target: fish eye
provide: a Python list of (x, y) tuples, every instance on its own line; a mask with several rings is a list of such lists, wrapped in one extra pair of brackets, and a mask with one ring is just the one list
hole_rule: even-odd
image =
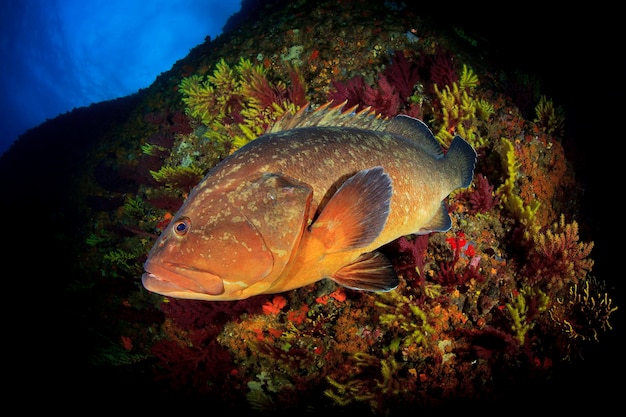
[(191, 226), (191, 223), (189, 219), (190, 218), (184, 217), (175, 222), (173, 226), (173, 230), (177, 235), (182, 236), (186, 234), (189, 230)]

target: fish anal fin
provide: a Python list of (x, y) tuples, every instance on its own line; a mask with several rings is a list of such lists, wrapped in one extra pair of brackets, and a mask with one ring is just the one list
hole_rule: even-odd
[(345, 287), (357, 290), (380, 292), (389, 291), (395, 289), (398, 285), (398, 278), (389, 260), (380, 252), (374, 251), (363, 254), (352, 263), (343, 267), (331, 276), (332, 280)]
[(416, 234), (425, 234), (433, 232), (443, 232), (448, 231), (451, 227), (451, 219), (448, 212), (447, 205), (445, 202), (442, 202), (439, 209), (435, 213), (433, 217), (416, 232)]
[(392, 191), (392, 184), (389, 175), (384, 172), (383, 168), (378, 166), (370, 169), (361, 170), (346, 180), (331, 198), (311, 227), (311, 232), (314, 237), (323, 243), (328, 253), (361, 248), (370, 244), (379, 236), (385, 225), (389, 214)]

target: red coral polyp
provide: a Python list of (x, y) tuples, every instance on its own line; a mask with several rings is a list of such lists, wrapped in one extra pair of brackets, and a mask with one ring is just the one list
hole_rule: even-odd
[(262, 307), (262, 309), (265, 315), (278, 314), (286, 305), (286, 299), (282, 296), (275, 296), (272, 300), (265, 303)]

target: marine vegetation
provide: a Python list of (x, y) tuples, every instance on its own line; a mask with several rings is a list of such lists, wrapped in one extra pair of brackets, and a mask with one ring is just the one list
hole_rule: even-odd
[[(153, 395), (268, 413), (301, 409), (313, 413), (356, 410), (379, 415), (403, 415), (402, 410), (440, 407), (451, 401), (511, 400), (510, 407), (529, 400), (530, 386), (538, 389), (581, 360), (593, 346), (603, 345), (618, 310), (612, 290), (594, 270), (594, 243), (580, 210), (580, 192), (564, 139), (567, 115), (527, 77), (515, 89), (505, 75), (465, 49), (463, 37), (442, 34), (402, 2), (379, 2), (367, 8), (359, 2), (308, 2), (297, 16), (289, 7), (268, 6), (262, 18), (255, 14), (225, 34), (199, 45), (148, 88), (127, 120), (109, 133), (109, 142), (90, 161), (94, 176), (80, 185), (89, 202), (77, 266), (86, 272), (67, 287), (90, 308), (80, 310), (97, 346), (87, 351), (89, 366), (121, 379), (141, 375), (142, 387)], [(347, 110), (346, 118), (365, 114), (387, 122), (402, 114), (419, 119), (431, 129), (444, 155), (453, 148), (457, 134), (474, 146), (477, 158), (472, 184), (454, 190), (444, 199), (451, 226), (420, 235), (407, 231), (378, 249), (396, 278), (383, 292), (357, 291), (329, 279), (310, 280), (301, 286), (285, 286), (281, 291), (225, 301), (186, 300), (148, 292), (141, 284), (143, 263), (164, 230), (186, 232), (186, 222), (174, 216), (212, 168), (269, 132), (307, 108), (313, 111), (330, 102)], [(265, 267), (261, 251), (243, 252), (233, 245), (217, 249), (236, 271)], [(254, 227), (286, 234), (309, 230), (320, 217), (279, 225), (268, 217)], [(278, 182), (293, 198), (307, 200), (302, 187), (271, 175), (254, 183), (257, 190)], [(300, 153), (308, 176), (333, 175), (332, 166), (313, 165)], [(388, 185), (382, 174), (367, 171), (362, 178)], [(216, 218), (225, 218), (228, 209), (211, 211)], [(407, 202), (408, 216), (417, 215), (417, 207)], [(271, 196), (262, 201), (273, 208)]]

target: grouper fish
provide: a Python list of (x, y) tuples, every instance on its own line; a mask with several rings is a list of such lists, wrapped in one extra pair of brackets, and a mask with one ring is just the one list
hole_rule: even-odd
[(312, 284), (323, 279), (330, 279), (347, 288), (368, 291), (389, 291), (398, 286), (398, 278), (388, 258), (379, 251), (380, 247), (404, 235), (446, 231), (452, 227), (445, 200), (451, 191), (471, 185), (477, 155), (471, 145), (457, 135), (445, 153), (426, 124), (417, 119), (403, 115), (388, 119), (381, 118), (368, 109), (360, 111), (327, 104), (315, 110), (305, 108), (276, 122), (266, 133), (242, 147), (216, 165), (191, 192), (152, 248), (144, 265), (143, 284), (147, 290), (170, 297), (203, 300), (238, 300), (257, 295), (283, 292)]

